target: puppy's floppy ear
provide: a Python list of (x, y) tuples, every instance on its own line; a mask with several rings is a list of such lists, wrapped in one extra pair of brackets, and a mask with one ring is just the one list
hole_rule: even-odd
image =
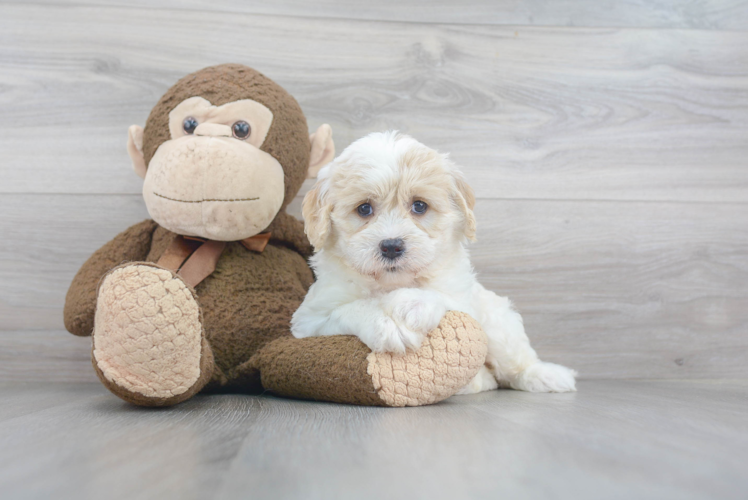
[(463, 175), (459, 170), (455, 169), (452, 173), (455, 187), (454, 197), (460, 210), (462, 211), (465, 221), (464, 235), (471, 241), (476, 241), (476, 220), (473, 211), (475, 204), (475, 197), (473, 189), (466, 181)]
[(305, 227), (305, 232), (315, 249), (319, 249), (323, 247), (331, 231), (331, 213), (334, 206), (327, 201), (327, 178), (319, 179), (314, 186), (305, 196), (302, 205), (302, 215), (304, 219)]

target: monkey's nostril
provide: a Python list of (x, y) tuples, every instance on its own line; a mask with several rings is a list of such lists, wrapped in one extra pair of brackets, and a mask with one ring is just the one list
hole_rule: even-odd
[(405, 246), (404, 241), (400, 238), (395, 239), (388, 239), (381, 241), (379, 246), (383, 257), (390, 260), (394, 260), (402, 256), (405, 250)]

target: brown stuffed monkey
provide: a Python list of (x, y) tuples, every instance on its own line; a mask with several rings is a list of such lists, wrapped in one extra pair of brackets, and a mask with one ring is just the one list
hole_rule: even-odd
[(306, 260), (313, 253), (300, 222), (284, 212), (307, 176), (312, 176), (335, 155), (330, 126), (323, 125), (309, 137), (306, 120), (296, 100), (277, 84), (251, 68), (231, 63), (204, 69), (180, 79), (154, 106), (144, 128), (130, 126), (127, 146), (137, 174), (144, 178), (143, 195), (151, 218), (129, 228), (94, 253), (77, 273), (67, 295), (64, 312), (65, 327), (73, 334), (93, 337), (92, 361), (99, 378), (110, 391), (128, 402), (149, 407), (178, 404), (199, 392), (258, 392), (268, 390), (284, 396), (366, 405), (399, 406), (427, 404), (447, 398), (469, 382), (486, 360), (486, 337), (475, 321), (461, 313), (449, 312), (419, 350), (402, 355), (373, 353), (355, 336), (294, 339), (289, 332), (290, 319), (314, 279)]

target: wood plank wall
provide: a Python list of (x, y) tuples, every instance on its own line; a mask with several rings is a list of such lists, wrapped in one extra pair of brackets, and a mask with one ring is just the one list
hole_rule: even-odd
[[(311, 128), (330, 122), (339, 150), (367, 132), (395, 128), (450, 154), (464, 169), (478, 196), (479, 242), (473, 246), (474, 263), (485, 285), (513, 298), (524, 315), (528, 331), (542, 358), (576, 367), (584, 378), (743, 378), (748, 376), (748, 65), (748, 2), (728, 0), (685, 1), (603, 0), (428, 2), (424, 0), (271, 2), (145, 0), (135, 1), (0, 1), (0, 380), (95, 380), (89, 362), (90, 342), (64, 333), (61, 314), (66, 288), (80, 265), (98, 247), (125, 228), (147, 216), (124, 146), (128, 124), (143, 124), (152, 105), (176, 79), (203, 66), (235, 61), (256, 67), (288, 89), (302, 105)], [(299, 198), (290, 209), (299, 214)]]

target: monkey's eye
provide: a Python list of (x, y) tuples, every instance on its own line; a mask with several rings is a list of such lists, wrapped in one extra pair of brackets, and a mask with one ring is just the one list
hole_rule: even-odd
[(417, 214), (422, 214), (426, 212), (428, 208), (428, 206), (425, 202), (418, 200), (420, 201), (415, 201), (412, 206), (412, 211)]
[(368, 203), (363, 203), (357, 207), (357, 213), (362, 217), (368, 217), (372, 215), (373, 213), (373, 207)]
[(233, 124), (232, 129), (234, 137), (238, 139), (246, 139), (250, 135), (251, 129), (250, 125), (245, 121), (238, 121)]
[(184, 130), (186, 134), (193, 134), (198, 125), (198, 124), (197, 120), (193, 117), (188, 117), (184, 119), (183, 124), (183, 130)]

